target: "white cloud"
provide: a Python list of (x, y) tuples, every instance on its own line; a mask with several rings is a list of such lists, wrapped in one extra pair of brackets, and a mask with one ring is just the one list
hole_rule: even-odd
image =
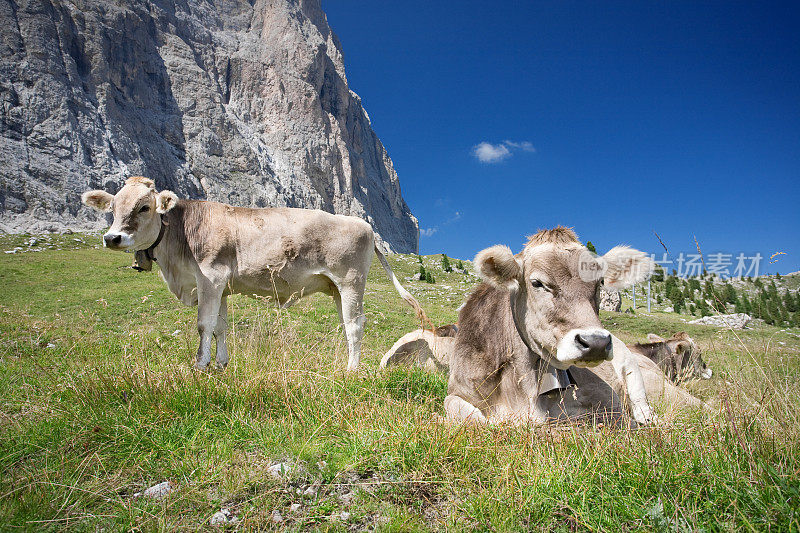
[(536, 150), (532, 143), (528, 141), (516, 142), (505, 140), (503, 144), (511, 148), (519, 149), (523, 151), (530, 152), (536, 152)]
[(487, 142), (482, 142), (475, 146), (473, 152), (476, 157), (483, 163), (493, 163), (498, 162), (510, 156), (511, 154), (508, 148), (502, 144), (494, 145)]
[(485, 141), (480, 143), (473, 148), (473, 154), (480, 162), (490, 164), (499, 162), (513, 155), (512, 150), (518, 150), (526, 152), (535, 152), (536, 150), (532, 143), (528, 141), (517, 142), (506, 140), (501, 143), (493, 144)]
[(430, 228), (420, 228), (420, 234), (425, 237), (430, 237), (435, 233), (438, 231), (438, 227), (434, 227)]

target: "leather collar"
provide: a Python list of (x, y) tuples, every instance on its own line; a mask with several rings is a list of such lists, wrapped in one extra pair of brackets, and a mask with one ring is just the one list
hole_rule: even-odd
[(152, 270), (152, 262), (157, 261), (157, 260), (153, 254), (154, 250), (162, 240), (168, 223), (164, 219), (164, 215), (161, 215), (161, 224), (159, 234), (156, 240), (147, 249), (136, 251), (134, 254), (134, 260), (132, 268), (140, 272)]

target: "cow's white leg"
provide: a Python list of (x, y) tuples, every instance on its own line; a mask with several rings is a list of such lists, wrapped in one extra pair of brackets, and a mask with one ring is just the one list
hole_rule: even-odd
[(448, 420), (460, 422), (470, 422), (487, 423), (487, 419), (479, 409), (459, 396), (453, 395), (447, 395), (444, 401), (445, 412)]
[(205, 369), (209, 365), (211, 358), (211, 347), (212, 339), (218, 321), (224, 285), (218, 286), (207, 280), (200, 280), (198, 283), (198, 332), (200, 336), (200, 343), (197, 354), (196, 368), (201, 369)]
[(612, 335), (613, 351), (612, 365), (618, 377), (625, 386), (633, 417), (635, 421), (641, 424), (650, 424), (656, 422), (656, 416), (647, 399), (643, 377), (637, 361), (632, 353), (620, 339)]
[(348, 352), (349, 356), (347, 370), (354, 371), (359, 367), (361, 347), (364, 331), (365, 318), (363, 310), (363, 288), (361, 291), (355, 290), (348, 290), (340, 291), (341, 307), (341, 316), (348, 344)]
[(228, 328), (227, 319), (227, 296), (222, 296), (220, 302), (216, 325), (214, 329), (214, 335), (216, 338), (216, 365), (218, 369), (224, 369), (227, 365), (229, 361), (229, 355), (227, 349), (226, 337)]

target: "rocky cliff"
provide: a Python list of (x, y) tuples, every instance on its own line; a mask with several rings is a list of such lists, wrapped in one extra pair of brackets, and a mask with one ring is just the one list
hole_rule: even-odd
[(340, 43), (329, 26), (318, 0), (185, 0), (181, 1), (65, 0), (0, 0), (0, 231), (46, 231), (65, 227), (98, 228), (106, 221), (80, 204), (79, 193), (91, 188), (104, 188), (114, 193), (130, 174), (154, 178), (159, 189), (170, 189), (184, 197), (213, 199), (244, 206), (300, 206), (366, 218), (393, 251), (416, 252), (419, 225), (401, 196), (398, 178), (385, 148), (375, 134), (359, 97), (348, 88)]

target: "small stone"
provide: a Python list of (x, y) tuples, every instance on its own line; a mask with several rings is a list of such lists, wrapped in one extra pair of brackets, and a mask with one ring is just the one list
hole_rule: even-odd
[(278, 463), (271, 466), (267, 469), (268, 473), (273, 477), (278, 479), (286, 477), (291, 473), (291, 464), (286, 462)]
[(210, 520), (210, 526), (220, 526), (228, 523), (228, 516), (221, 511), (219, 511), (212, 516)]
[(344, 511), (342, 512), (341, 512), (339, 516), (342, 521), (347, 521), (350, 519), (351, 515), (351, 513)]
[(151, 498), (156, 499), (161, 499), (167, 496), (173, 489), (172, 484), (168, 481), (166, 481), (153, 486), (152, 486), (147, 489), (142, 493), (136, 493), (142, 496)]
[(312, 485), (305, 489), (302, 496), (311, 497), (317, 496), (316, 495), (318, 491), (317, 487), (313, 485)]
[(271, 518), (272, 522), (277, 524), (283, 522), (283, 518), (281, 514), (278, 510), (273, 510)]
[(319, 470), (323, 470), (327, 468), (328, 464), (326, 461), (322, 460), (322, 461), (317, 462), (317, 466)]
[(48, 343), (46, 347), (51, 349), (56, 347), (56, 345), (52, 343)]
[(298, 511), (301, 508), (301, 504), (299, 503), (295, 503), (290, 506), (290, 512), (294, 513)]

